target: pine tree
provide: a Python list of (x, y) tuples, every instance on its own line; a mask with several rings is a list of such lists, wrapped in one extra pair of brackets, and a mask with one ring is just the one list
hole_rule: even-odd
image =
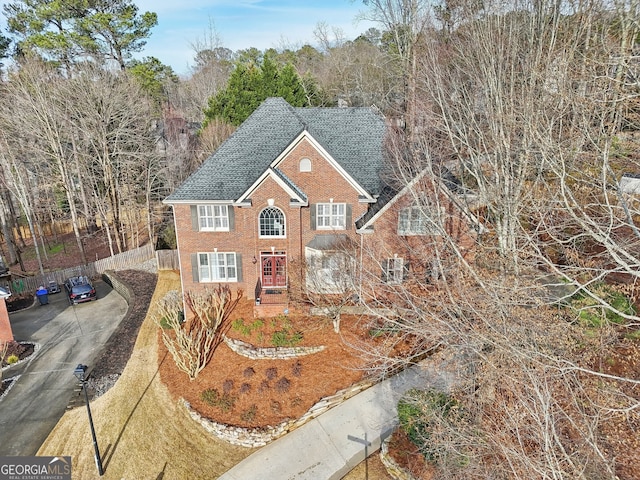
[(204, 109), (205, 119), (203, 127), (204, 129), (215, 117), (233, 125), (239, 125), (267, 98), (277, 96), (281, 97), (294, 106), (305, 106), (309, 105), (302, 80), (291, 63), (280, 67), (271, 56), (266, 55), (259, 66), (255, 62), (245, 63), (237, 63), (230, 77), (227, 87), (208, 100), (208, 108)]

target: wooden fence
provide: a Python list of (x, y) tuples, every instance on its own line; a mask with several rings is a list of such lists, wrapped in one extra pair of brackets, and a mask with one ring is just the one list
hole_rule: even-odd
[(158, 250), (154, 253), (156, 253), (157, 266), (158, 270), (179, 270), (179, 258), (177, 250)]
[[(23, 292), (35, 292), (40, 285), (46, 286), (50, 280), (62, 285), (68, 277), (84, 275), (94, 279), (98, 277), (107, 270), (122, 270), (133, 268), (142, 263), (154, 259), (155, 255), (154, 249), (152, 243), (142, 247), (96, 261), (85, 265), (49, 272), (44, 275), (30, 276), (21, 277), (14, 274), (11, 280), (0, 280), (0, 285), (5, 287), (15, 294), (19, 294)], [(171, 254), (177, 259), (177, 251), (166, 251), (175, 253)], [(167, 253), (167, 257), (172, 256)]]

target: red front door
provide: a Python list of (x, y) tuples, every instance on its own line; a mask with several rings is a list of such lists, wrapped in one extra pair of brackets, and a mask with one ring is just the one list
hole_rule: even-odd
[(262, 276), (262, 284), (263, 288), (272, 287), (286, 287), (287, 283), (286, 274), (286, 256), (284, 252), (277, 252), (273, 253), (269, 252), (264, 252), (261, 254)]

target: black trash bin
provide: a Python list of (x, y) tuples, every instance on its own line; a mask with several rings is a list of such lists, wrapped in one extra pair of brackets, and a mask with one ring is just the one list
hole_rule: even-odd
[(44, 305), (49, 303), (48, 298), (48, 290), (42, 286), (36, 291), (36, 295), (40, 303), (40, 305)]

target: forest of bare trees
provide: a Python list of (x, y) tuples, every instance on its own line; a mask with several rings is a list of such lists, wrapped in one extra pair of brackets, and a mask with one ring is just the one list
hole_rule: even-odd
[[(633, 452), (639, 447), (640, 406), (637, 331), (640, 323), (635, 306), (639, 261), (638, 200), (620, 190), (623, 173), (638, 173), (638, 26), (638, 2), (446, 2), (430, 12), (423, 2), (366, 1), (390, 29), (402, 18), (405, 38), (406, 128), (392, 142), (393, 180), (402, 186), (425, 168), (437, 184), (444, 172), (453, 172), (460, 181), (461, 197), (489, 230), (478, 235), (474, 262), (469, 260), (444, 230), (444, 219), (431, 214), (435, 227), (441, 229), (443, 242), (430, 244), (442, 275), (438, 282), (416, 277), (384, 294), (379, 287), (379, 269), (369, 272), (372, 286), (366, 304), (389, 307), (388, 297), (395, 311), (382, 324), (393, 332), (387, 342), (412, 341), (417, 358), (431, 351), (445, 349), (458, 366), (460, 383), (450, 392), (455, 411), (420, 405), (423, 421), (422, 441), (441, 478), (638, 478), (640, 474)], [(363, 351), (383, 373), (394, 366), (385, 351)], [(438, 200), (416, 191), (415, 202), (430, 213)]]
[[(446, 171), (457, 179), (460, 198), (483, 225), (472, 259), (447, 237), (443, 217), (431, 216), (442, 241), (429, 244), (437, 263), (438, 279), (413, 278), (380, 292), (380, 270), (358, 273), (373, 286), (358, 293), (367, 306), (391, 308), (393, 314), (379, 321), (390, 333), (382, 349), (362, 351), (380, 375), (441, 350), (457, 361), (459, 381), (450, 394), (456, 403), (455, 414), (424, 407), (425, 439), (440, 478), (640, 478), (636, 455), (640, 445), (640, 319), (634, 305), (640, 273), (640, 202), (619, 187), (623, 173), (639, 174), (640, 14), (638, 1), (487, 1), (445, 0), (437, 4), (420, 0), (364, 0), (365, 16), (380, 25), (349, 41), (325, 24), (317, 26), (317, 46), (232, 52), (224, 47), (213, 31), (204, 39), (193, 41), (197, 59), (188, 77), (178, 79), (161, 69), (152, 71), (152, 88), (132, 72), (97, 59), (61, 63), (42, 51), (24, 52), (4, 75), (0, 113), (0, 212), (4, 253), (11, 264), (20, 262), (14, 226), (25, 226), (42, 254), (44, 226), (62, 220), (70, 222), (81, 250), (83, 235), (103, 234), (113, 254), (136, 246), (137, 239), (166, 235), (167, 215), (160, 201), (234, 130), (217, 116), (200, 132), (209, 99), (228, 87), (228, 80), (239, 63), (259, 68), (265, 57), (293, 66), (314, 105), (376, 105), (396, 126), (388, 137), (389, 183), (400, 189), (425, 169), (436, 186)], [(412, 356), (400, 360), (389, 355), (394, 342), (411, 342)], [(415, 202), (431, 213), (438, 200), (415, 192)]]

